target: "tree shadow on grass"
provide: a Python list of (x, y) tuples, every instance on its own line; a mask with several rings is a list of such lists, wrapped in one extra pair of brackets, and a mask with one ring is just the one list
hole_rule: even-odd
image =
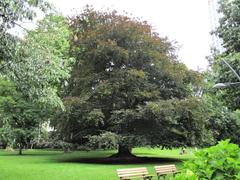
[(10, 153), (3, 153), (1, 154), (0, 152), (0, 156), (16, 156), (20, 157), (33, 156), (49, 156), (58, 155), (61, 153), (29, 153), (29, 152), (25, 154), (24, 152), (22, 155), (17, 154), (19, 153), (17, 152), (12, 152)]
[(161, 163), (166, 163), (171, 162), (173, 163), (182, 162), (181, 160), (173, 158), (167, 158), (149, 157), (108, 157), (104, 158), (73, 158), (56, 160), (59, 162), (66, 163), (80, 163), (99, 164), (144, 164)]

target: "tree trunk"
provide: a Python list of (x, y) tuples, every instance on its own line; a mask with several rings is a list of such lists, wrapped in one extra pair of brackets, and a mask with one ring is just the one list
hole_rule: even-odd
[(7, 143), (5, 144), (3, 144), (3, 149), (6, 149), (7, 147)]
[(19, 155), (22, 155), (22, 151), (23, 147), (21, 143), (19, 146)]
[(33, 141), (31, 144), (31, 147), (29, 148), (33, 149), (34, 143)]
[(118, 148), (118, 152), (110, 157), (137, 157), (131, 153), (132, 149), (131, 147), (124, 145), (119, 144)]

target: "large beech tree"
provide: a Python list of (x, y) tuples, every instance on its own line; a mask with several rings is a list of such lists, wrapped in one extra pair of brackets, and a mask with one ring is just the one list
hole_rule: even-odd
[(207, 113), (201, 101), (194, 96), (198, 86), (197, 82), (201, 82), (201, 78), (198, 73), (188, 70), (185, 65), (176, 60), (175, 49), (168, 39), (160, 37), (147, 22), (121, 15), (116, 12), (98, 12), (88, 7), (80, 14), (73, 17), (70, 22), (70, 29), (72, 33), (70, 52), (72, 56), (76, 59), (65, 95), (64, 102), (66, 106), (66, 112), (60, 114), (55, 123), (61, 135), (66, 141), (79, 142), (89, 135), (97, 135), (109, 131), (118, 135), (119, 149), (119, 155), (130, 155), (131, 148), (136, 145), (148, 144), (151, 145), (160, 145), (168, 147), (200, 144), (204, 141), (206, 133)]

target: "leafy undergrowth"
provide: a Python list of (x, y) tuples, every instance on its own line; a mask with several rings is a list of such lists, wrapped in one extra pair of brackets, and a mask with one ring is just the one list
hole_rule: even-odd
[[(150, 173), (154, 174), (153, 166), (156, 165), (167, 164), (172, 163), (176, 164), (178, 168), (181, 168), (182, 164), (181, 162), (167, 162), (169, 161), (161, 162), (150, 162), (142, 164), (107, 164), (85, 163), (75, 163), (68, 161), (69, 159), (88, 158), (96, 159), (101, 158), (106, 158), (116, 151), (93, 151), (87, 152), (81, 151), (70, 153), (64, 153), (60, 151), (34, 150), (23, 151), (25, 155), (21, 156), (17, 156), (17, 152), (12, 152), (0, 151), (0, 180), (40, 180), (44, 179), (51, 180), (69, 180), (75, 179), (82, 180), (107, 180), (118, 179), (116, 175), (116, 169), (120, 168), (143, 167), (147, 167)], [(133, 152), (138, 156), (143, 156), (163, 158), (169, 158), (184, 159), (194, 157), (189, 154), (183, 155), (179, 155), (179, 150), (164, 150), (156, 149), (140, 148), (136, 148)]]
[(210, 147), (195, 153), (195, 158), (187, 161), (184, 164), (185, 170), (180, 174), (176, 177), (176, 179), (181, 180), (196, 180), (201, 179), (205, 180), (209, 179), (214, 180), (240, 180), (240, 149), (238, 145), (236, 144), (230, 143), (230, 140), (224, 140), (226, 141), (221, 141), (215, 146)]

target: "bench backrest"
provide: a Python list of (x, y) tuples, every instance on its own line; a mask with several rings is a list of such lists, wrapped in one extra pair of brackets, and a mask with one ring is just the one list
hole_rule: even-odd
[(149, 174), (147, 168), (143, 167), (139, 168), (135, 168), (121, 169), (117, 169), (117, 173), (119, 178), (122, 179), (127, 179), (127, 177), (143, 177)]
[(154, 167), (157, 174), (165, 174), (178, 172), (177, 171), (176, 167), (173, 163), (172, 165), (168, 165), (156, 166)]

